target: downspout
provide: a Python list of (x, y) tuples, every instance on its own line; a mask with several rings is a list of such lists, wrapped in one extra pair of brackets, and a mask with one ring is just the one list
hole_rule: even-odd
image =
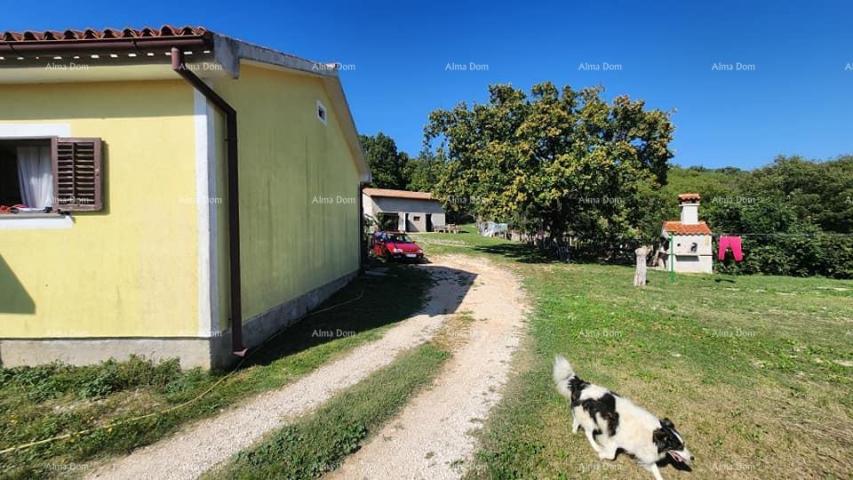
[(228, 204), (229, 253), (230, 271), (230, 318), (232, 353), (239, 357), (244, 357), (247, 350), (243, 343), (242, 332), (241, 273), (240, 250), (238, 160), (238, 147), (237, 114), (235, 109), (231, 106), (188, 68), (185, 63), (183, 51), (176, 47), (171, 47), (172, 69), (188, 82), (192, 87), (200, 92), (223, 113), (226, 118), (226, 140), (227, 144), (226, 159)]
[(358, 245), (359, 251), (358, 253), (359, 257), (359, 273), (364, 272), (365, 262), (367, 255), (364, 230), (365, 229), (364, 220), (363, 192), (364, 182), (359, 181), (357, 190), (359, 222), (358, 220), (359, 229), (358, 233), (359, 237)]

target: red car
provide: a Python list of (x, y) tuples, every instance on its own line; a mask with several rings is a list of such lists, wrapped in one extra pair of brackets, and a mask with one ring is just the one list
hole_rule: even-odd
[(374, 233), (372, 239), (372, 252), (378, 257), (383, 257), (396, 260), (412, 260), (419, 261), (423, 259), (423, 250), (408, 236), (402, 232), (392, 232), (380, 231)]

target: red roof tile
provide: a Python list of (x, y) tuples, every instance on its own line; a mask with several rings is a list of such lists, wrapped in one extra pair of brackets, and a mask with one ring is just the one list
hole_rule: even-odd
[(108, 28), (101, 30), (92, 29), (78, 30), (69, 29), (64, 31), (24, 31), (20, 32), (6, 31), (0, 35), (0, 43), (54, 42), (85, 40), (106, 40), (157, 37), (161, 38), (184, 37), (201, 37), (207, 33), (207, 29), (203, 27), (193, 27), (189, 26), (177, 27), (165, 25), (158, 29), (147, 27), (140, 29), (129, 28), (119, 29)]
[(699, 193), (683, 193), (678, 195), (678, 199), (680, 202), (691, 201), (698, 201), (702, 198), (701, 197)]
[(433, 200), (431, 192), (416, 192), (400, 190), (372, 188), (364, 188), (363, 191), (366, 195), (373, 197), (381, 197), (402, 198), (424, 200)]
[(679, 235), (709, 235), (712, 233), (706, 222), (701, 221), (697, 224), (684, 224), (679, 221), (664, 221), (663, 230), (667, 232)]

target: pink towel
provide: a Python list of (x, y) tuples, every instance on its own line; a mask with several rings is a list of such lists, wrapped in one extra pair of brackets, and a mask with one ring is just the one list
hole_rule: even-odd
[(718, 259), (721, 261), (725, 260), (727, 250), (731, 248), (735, 261), (740, 263), (743, 259), (741, 237), (737, 236), (721, 236), (719, 240)]

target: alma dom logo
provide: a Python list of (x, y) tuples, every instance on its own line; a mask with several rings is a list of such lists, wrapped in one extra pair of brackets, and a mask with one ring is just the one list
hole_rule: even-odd
[(87, 71), (91, 68), (88, 64), (79, 64), (74, 62), (66, 63), (60, 63), (50, 62), (45, 65), (45, 70), (50, 71)]
[(339, 204), (350, 205), (355, 204), (358, 200), (354, 197), (347, 197), (340, 195), (333, 196), (329, 196), (313, 195), (311, 202), (312, 204), (329, 205)]
[(489, 64), (480, 64), (473, 62), (463, 63), (447, 62), (444, 68), (445, 71), (458, 72), (468, 72), (489, 71)]
[(716, 62), (711, 65), (711, 71), (721, 71), (725, 72), (740, 71), (752, 72), (757, 70), (756, 64), (750, 64), (738, 62), (732, 63), (728, 63)]
[(355, 71), (357, 68), (355, 64), (346, 64), (339, 62), (334, 62), (330, 63), (312, 63), (312, 71), (324, 72), (343, 71)]
[(577, 70), (586, 72), (591, 71), (595, 72), (606, 71), (623, 71), (623, 64), (603, 62), (601, 63), (596, 63), (580, 62), (578, 66)]
[(845, 66), (844, 71), (849, 72), (853, 72), (853, 62), (847, 62)]

